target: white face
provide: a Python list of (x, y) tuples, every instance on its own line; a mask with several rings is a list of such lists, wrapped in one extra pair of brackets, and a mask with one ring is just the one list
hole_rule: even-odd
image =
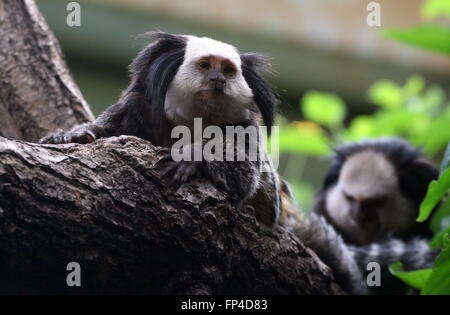
[(394, 166), (380, 153), (369, 149), (352, 155), (343, 165), (337, 184), (328, 191), (326, 198), (326, 208), (332, 220), (356, 242), (362, 245), (370, 243), (377, 239), (392, 235), (400, 236), (408, 230), (414, 224), (417, 211), (411, 201), (404, 197), (400, 191), (396, 172)]
[(242, 75), (240, 55), (233, 46), (207, 38), (200, 38), (188, 35), (185, 57), (183, 62), (169, 87), (165, 103), (165, 109), (167, 117), (172, 123), (179, 125), (189, 125), (197, 117), (203, 118), (207, 125), (220, 125), (242, 121), (248, 118), (250, 108), (253, 102), (253, 93)]

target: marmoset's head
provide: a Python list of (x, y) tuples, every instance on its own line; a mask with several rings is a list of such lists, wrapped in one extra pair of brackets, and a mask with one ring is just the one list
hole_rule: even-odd
[(332, 167), (328, 172), (325, 182), (325, 211), (327, 216), (347, 237), (352, 243), (363, 245), (391, 236), (402, 237), (413, 231), (417, 224), (416, 220), (420, 203), (425, 196), (429, 182), (438, 177), (438, 170), (421, 155), (420, 151), (414, 148), (402, 139), (369, 140), (358, 143), (353, 143), (337, 148)]
[(201, 98), (210, 99), (215, 99), (225, 96), (246, 102), (252, 102), (253, 94), (242, 73), (242, 63), (240, 55), (234, 46), (208, 38), (201, 38), (187, 35), (187, 39), (184, 60), (173, 80), (169, 89), (173, 88), (186, 94)]
[(252, 111), (259, 111), (266, 126), (270, 127), (273, 121), (276, 104), (276, 99), (269, 84), (261, 76), (261, 72), (267, 69), (268, 65), (267, 60), (258, 54), (240, 54), (234, 46), (205, 37), (199, 37), (188, 35), (175, 35), (163, 33), (152, 33), (151, 37), (157, 40), (148, 46), (140, 53), (131, 66), (131, 70), (136, 89), (144, 90), (151, 103), (159, 111), (158, 118), (162, 114), (174, 124), (190, 123), (196, 117), (207, 119), (209, 123), (223, 124), (241, 122), (246, 120)]

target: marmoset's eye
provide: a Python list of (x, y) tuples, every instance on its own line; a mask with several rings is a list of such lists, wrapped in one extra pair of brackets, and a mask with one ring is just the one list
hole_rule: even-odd
[(226, 66), (223, 70), (224, 74), (229, 75), (233, 75), (235, 73), (235, 69), (231, 66)]
[(356, 201), (355, 200), (352, 196), (347, 194), (348, 193), (343, 192), (344, 195), (347, 200), (347, 201), (352, 202)]
[(210, 63), (207, 61), (200, 61), (198, 64), (198, 65), (201, 69), (206, 70), (210, 68)]
[(366, 206), (371, 207), (377, 207), (381, 206), (387, 202), (388, 201), (388, 197), (383, 196), (383, 197), (374, 198), (368, 199), (364, 202)]

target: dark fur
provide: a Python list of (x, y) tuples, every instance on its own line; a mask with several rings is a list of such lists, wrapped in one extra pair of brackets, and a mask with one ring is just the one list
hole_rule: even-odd
[(260, 77), (261, 72), (268, 71), (268, 62), (262, 55), (249, 53), (247, 54), (241, 54), (243, 76), (244, 76), (249, 86), (253, 92), (255, 101), (263, 118), (264, 124), (267, 128), (269, 135), (273, 124), (277, 100), (269, 83)]
[[(109, 107), (94, 123), (81, 125), (68, 132), (58, 131), (42, 139), (41, 143), (61, 143), (74, 142), (85, 143), (94, 141), (93, 134), (95, 138), (124, 135), (133, 135), (150, 141), (155, 145), (167, 147), (171, 147), (174, 140), (169, 137), (172, 127), (165, 114), (164, 105), (167, 92), (170, 84), (184, 60), (187, 37), (180, 35), (175, 35), (164, 33), (151, 33), (149, 37), (156, 41), (143, 49), (134, 60), (130, 66), (131, 82), (117, 103)], [(171, 178), (171, 182), (176, 188), (201, 169), (208, 174), (215, 183), (223, 188), (230, 187), (231, 199), (234, 203), (240, 205), (251, 197), (257, 188), (260, 169), (260, 161), (224, 162), (216, 161), (205, 163), (188, 162), (182, 161), (177, 163), (170, 161), (169, 152), (161, 158), (170, 164), (166, 170), (166, 174)], [(259, 54), (243, 54), (241, 58), (243, 75), (254, 95), (254, 102), (269, 130), (273, 122), (276, 104), (276, 98), (271, 89), (270, 85), (262, 78), (261, 73), (267, 64), (266, 60)], [(245, 127), (249, 125), (259, 126), (256, 112), (250, 120), (235, 124)], [(276, 217), (276, 215), (262, 215), (261, 217)]]
[[(98, 117), (94, 124), (83, 125), (63, 134), (67, 137), (67, 141), (60, 141), (62, 133), (52, 134), (42, 139), (41, 143), (79, 142), (75, 134), (80, 134), (84, 130), (88, 130), (94, 133), (96, 138), (121, 135), (133, 135), (151, 141), (154, 145), (170, 146), (170, 133), (171, 127), (165, 116), (164, 103), (168, 88), (183, 61), (187, 39), (183, 36), (158, 32), (147, 35), (152, 39), (157, 40), (143, 49), (134, 60), (130, 66), (131, 82), (129, 86), (123, 93), (118, 102), (110, 107)], [(267, 81), (260, 75), (268, 64), (263, 56), (249, 53), (241, 55), (243, 75), (254, 95), (254, 101), (259, 110), (265, 124), (270, 132), (276, 110), (277, 99)]]

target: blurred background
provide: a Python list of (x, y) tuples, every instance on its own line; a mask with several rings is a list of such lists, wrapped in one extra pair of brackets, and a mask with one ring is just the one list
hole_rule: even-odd
[(127, 66), (146, 42), (135, 36), (153, 30), (210, 37), (236, 45), (241, 52), (257, 51), (269, 55), (273, 61), (274, 73), (268, 77), (280, 93), (281, 103), (277, 123), (280, 127), (280, 172), (293, 186), (303, 208), (308, 210), (314, 193), (319, 187), (327, 168), (331, 147), (345, 142), (374, 137), (400, 136), (423, 148), (426, 154), (438, 163), (450, 138), (450, 112), (448, 104), (450, 68), (450, 33), (447, 27), (450, 14), (450, 0), (379, 0), (381, 26), (368, 26), (367, 18), (373, 10), (367, 10), (368, 0), (117, 0), (89, 0), (77, 1), (81, 6), (81, 27), (69, 27), (66, 23), (68, 1), (56, 0), (36, 0), (51, 28), (59, 40), (76, 81), (96, 115), (115, 102), (128, 82)]

